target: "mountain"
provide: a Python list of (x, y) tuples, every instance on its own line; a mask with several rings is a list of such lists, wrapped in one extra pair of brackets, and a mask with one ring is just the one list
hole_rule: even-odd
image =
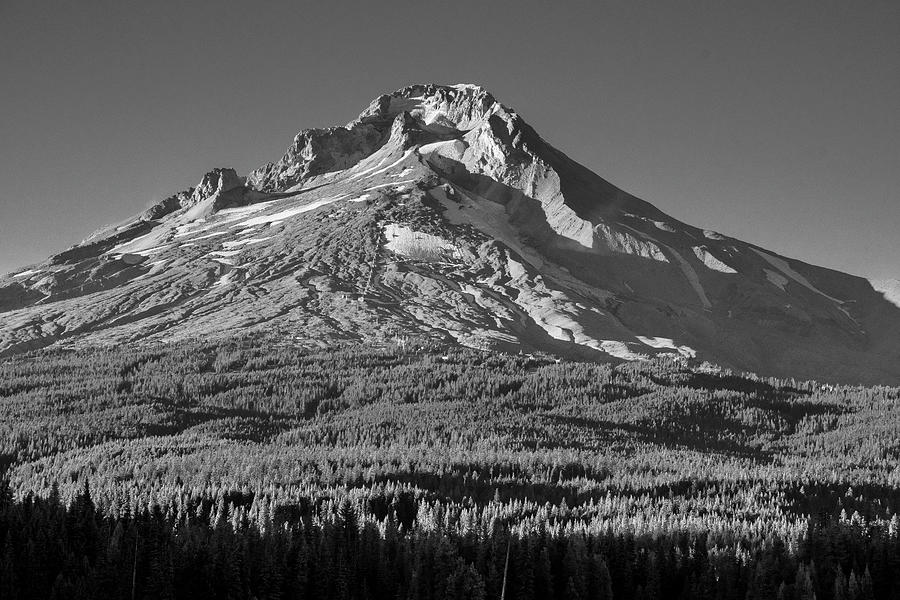
[(883, 294), (884, 298), (888, 301), (897, 306), (900, 307), (900, 280), (894, 279), (883, 279), (881, 280), (871, 280), (871, 284), (875, 290)]
[(283, 335), (310, 346), (431, 338), (482, 348), (549, 351), (563, 356), (607, 360), (632, 360), (668, 353), (770, 375), (869, 383), (900, 383), (900, 309), (862, 278), (803, 263), (746, 242), (685, 224), (609, 183), (544, 141), (520, 116), (477, 85), (414, 85), (378, 98), (347, 126), (302, 130), (282, 157), (241, 177), (232, 169), (211, 170), (194, 188), (175, 194), (125, 223), (104, 230), (44, 262), (0, 279), (0, 353), (5, 355), (55, 344), (121, 344), (262, 332)]

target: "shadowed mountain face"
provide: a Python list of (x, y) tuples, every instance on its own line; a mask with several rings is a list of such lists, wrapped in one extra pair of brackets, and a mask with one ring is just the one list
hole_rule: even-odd
[(196, 188), (174, 195), (130, 221), (102, 232), (30, 269), (0, 278), (0, 355), (55, 344), (131, 343), (262, 331), (275, 332), (313, 346), (425, 337), (452, 340), (468, 346), (512, 350), (542, 349), (567, 356), (605, 360), (636, 360), (666, 352), (766, 374), (866, 383), (900, 383), (900, 309), (864, 279), (792, 260), (754, 245), (684, 224), (607, 182), (546, 143), (521, 117), (478, 86), (415, 85), (380, 97), (347, 126), (301, 131), (283, 157), (240, 178), (231, 168), (205, 174)]

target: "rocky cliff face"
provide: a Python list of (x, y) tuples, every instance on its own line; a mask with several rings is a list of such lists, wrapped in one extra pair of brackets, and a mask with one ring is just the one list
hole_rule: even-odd
[(663, 352), (768, 374), (863, 382), (900, 383), (900, 310), (865, 280), (782, 257), (763, 248), (682, 223), (612, 185), (549, 145), (514, 111), (477, 86), (416, 85), (380, 97), (346, 126), (300, 131), (283, 157), (240, 178), (232, 169), (217, 169), (204, 176), (195, 188), (170, 197), (131, 222), (0, 281), (0, 352), (8, 353), (55, 343), (116, 343), (257, 331), (277, 332), (313, 346), (356, 341), (379, 343), (399, 337), (439, 338), (477, 347), (517, 350), (541, 349), (594, 360), (638, 360)]

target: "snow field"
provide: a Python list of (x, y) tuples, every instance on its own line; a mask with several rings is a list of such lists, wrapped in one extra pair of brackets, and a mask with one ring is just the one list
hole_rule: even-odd
[(714, 256), (704, 247), (692, 247), (694, 253), (701, 262), (709, 269), (729, 274), (736, 274), (737, 271)]
[(416, 231), (406, 226), (397, 224), (386, 224), (382, 230), (387, 241), (383, 247), (398, 254), (419, 260), (431, 262), (446, 262), (448, 258), (457, 259), (463, 258), (457, 246), (442, 238), (422, 232)]

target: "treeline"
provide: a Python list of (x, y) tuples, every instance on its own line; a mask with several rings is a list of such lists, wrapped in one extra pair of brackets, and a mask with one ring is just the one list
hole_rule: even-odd
[(405, 344), (325, 350), (296, 347), (282, 339), (248, 338), (225, 342), (41, 351), (0, 361), (0, 471), (8, 469), (2, 500), (0, 598), (142, 597), (499, 598), (506, 572), (507, 598), (608, 598), (699, 598), (882, 598), (897, 595), (900, 494), (900, 389), (833, 386), (733, 373), (673, 358), (615, 366), (561, 361), (545, 355), (508, 355), (451, 347)]
[(504, 597), (522, 599), (680, 599), (765, 600), (774, 599), (864, 600), (900, 597), (900, 542), (897, 531), (831, 518), (812, 522), (793, 549), (777, 538), (746, 539), (730, 552), (711, 544), (707, 532), (636, 536), (605, 531), (586, 533), (553, 527), (568, 516), (563, 513), (540, 528), (526, 532), (499, 519), (471, 519), (464, 531), (448, 525), (440, 508), (419, 502), (412, 520), (404, 525), (402, 500), (359, 498), (283, 510), (252, 521), (235, 505), (203, 507), (177, 518), (156, 505), (131, 516), (109, 517), (97, 510), (87, 487), (66, 507), (56, 498), (41, 499), (30, 496), (16, 503), (7, 489), (0, 496), (0, 595), (4, 600), (108, 598), (363, 599), (483, 599)]

